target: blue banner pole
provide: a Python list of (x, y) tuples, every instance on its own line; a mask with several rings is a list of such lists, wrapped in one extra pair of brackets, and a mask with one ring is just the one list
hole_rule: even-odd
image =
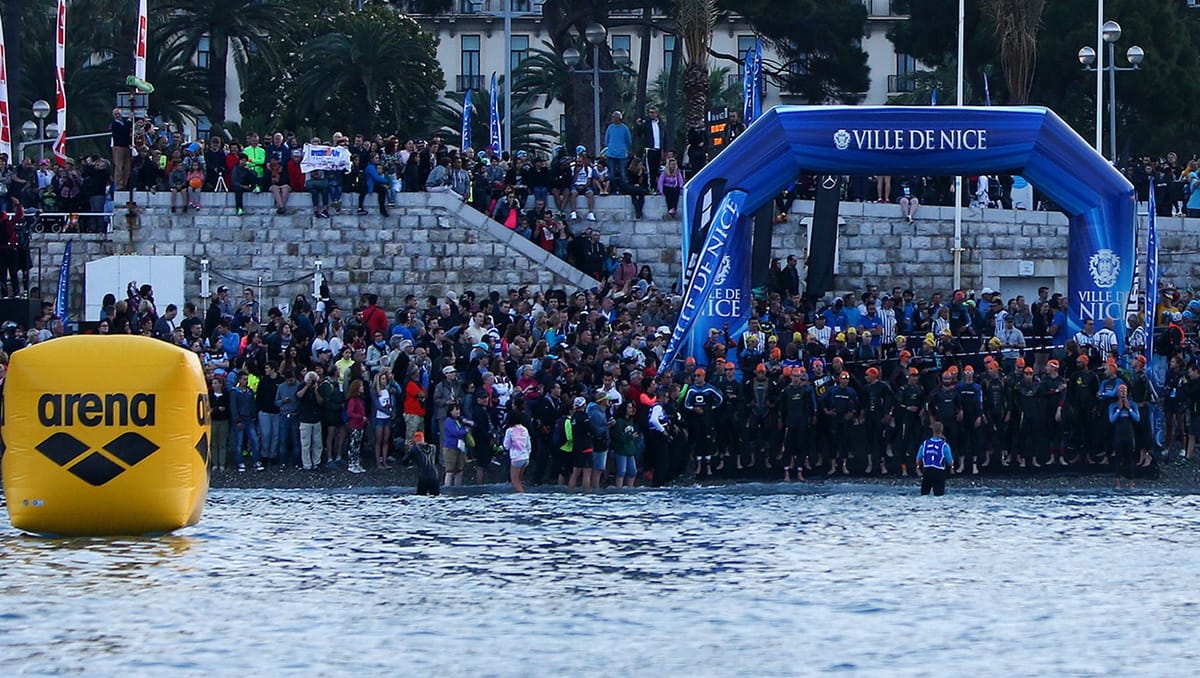
[(66, 325), (68, 318), (69, 288), (69, 277), (72, 253), (73, 240), (68, 240), (65, 248), (60, 267), (55, 315)]

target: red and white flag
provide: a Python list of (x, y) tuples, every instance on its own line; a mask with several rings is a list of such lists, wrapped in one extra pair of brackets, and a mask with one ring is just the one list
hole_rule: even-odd
[(7, 78), (7, 65), (2, 22), (0, 22), (0, 153), (7, 155), (13, 164), (19, 164), (20, 158), (12, 158), (12, 139), (9, 110)]
[(134, 73), (135, 77), (143, 81), (146, 79), (147, 28), (147, 0), (139, 0), (137, 34), (135, 50)]
[(66, 0), (58, 0), (56, 18), (55, 66), (56, 70), (55, 80), (56, 90), (56, 121), (58, 128), (58, 134), (53, 145), (53, 151), (56, 162), (60, 165), (66, 164), (65, 142), (67, 133), (67, 105), (65, 87), (65, 41), (66, 19)]

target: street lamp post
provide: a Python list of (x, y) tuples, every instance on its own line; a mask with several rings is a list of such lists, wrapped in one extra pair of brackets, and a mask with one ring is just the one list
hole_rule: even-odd
[(45, 139), (45, 121), (51, 111), (51, 108), (47, 101), (39, 99), (32, 104), (32, 111), (37, 120), (37, 134), (39, 153), (39, 162), (44, 159), (44, 143), (41, 141)]
[[(598, 155), (601, 147), (600, 75), (622, 73), (631, 61), (629, 52), (623, 48), (614, 50), (612, 55), (614, 64), (618, 68), (608, 69), (600, 69), (600, 45), (604, 43), (607, 37), (607, 31), (603, 25), (596, 23), (586, 26), (584, 38), (592, 46), (591, 67), (590, 72), (593, 88), (593, 109), (594, 137), (593, 156)], [(586, 73), (587, 70), (575, 68), (582, 62), (582, 55), (574, 46), (564, 50), (562, 57), (567, 67), (573, 71)]]
[[(1107, 72), (1109, 95), (1109, 127), (1110, 159), (1113, 163), (1117, 162), (1115, 87), (1115, 72), (1140, 70), (1146, 52), (1138, 45), (1131, 46), (1126, 52), (1126, 58), (1131, 65), (1127, 67), (1117, 67), (1115, 61), (1115, 43), (1121, 37), (1122, 29), (1118, 23), (1110, 20), (1105, 22), (1102, 27), (1102, 39), (1106, 46), (1107, 56), (1107, 63), (1094, 66), (1097, 56), (1096, 50), (1087, 45), (1077, 52), (1077, 58), (1087, 72)], [(1098, 117), (1097, 122), (1097, 136), (1100, 136), (1100, 121)]]

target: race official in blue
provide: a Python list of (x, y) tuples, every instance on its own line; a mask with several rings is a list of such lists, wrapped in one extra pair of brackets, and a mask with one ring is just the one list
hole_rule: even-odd
[(931, 424), (932, 436), (923, 442), (917, 453), (916, 461), (917, 467), (922, 473), (921, 495), (928, 495), (932, 492), (933, 496), (942, 496), (945, 492), (945, 484), (948, 466), (954, 463), (950, 445), (941, 437), (943, 430), (942, 422), (935, 422)]

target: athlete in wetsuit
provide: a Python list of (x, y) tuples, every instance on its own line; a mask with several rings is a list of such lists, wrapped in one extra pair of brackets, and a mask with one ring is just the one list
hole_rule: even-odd
[[(746, 383), (744, 399), (747, 411), (746, 445), (742, 446), (737, 457), (737, 469), (754, 468), (756, 461), (756, 455), (761, 454), (765, 461), (777, 427), (775, 415), (775, 387), (767, 376), (766, 366), (760, 362), (755, 368), (755, 377)], [(749, 455), (748, 461), (743, 461), (743, 454), (747, 450)], [(769, 460), (765, 464), (770, 467)]]
[[(835, 385), (834, 379), (825, 370), (824, 362), (818, 358), (812, 361), (810, 382), (813, 388), (818, 404), (817, 422), (811, 431), (810, 449), (815, 453), (816, 459), (814, 463), (818, 468), (824, 465), (827, 454), (831, 454), (828, 435), (830, 425), (822, 405), (830, 388)], [(806, 471), (812, 468), (806, 465)]]
[(1010, 419), (1008, 406), (1010, 398), (1008, 383), (1001, 374), (999, 363), (992, 359), (987, 362), (987, 370), (981, 381), (984, 399), (983, 408), (985, 440), (984, 439), (985, 453), (981, 466), (986, 467), (990, 465), (993, 454), (998, 454), (1001, 466), (1009, 466), (1009, 453), (1007, 432)]
[(850, 384), (850, 374), (844, 371), (839, 374), (838, 383), (827, 391), (824, 407), (830, 425), (829, 434), (832, 442), (833, 452), (829, 474), (834, 473), (839, 466), (843, 475), (849, 475), (848, 460), (851, 455), (849, 449), (849, 441), (852, 427), (858, 414), (858, 396)]
[(963, 380), (956, 386), (962, 413), (958, 448), (961, 452), (957, 460), (957, 473), (962, 473), (969, 464), (972, 475), (978, 475), (979, 471), (978, 465), (983, 446), (982, 438), (983, 408), (983, 392), (981, 387), (974, 379), (974, 369), (970, 364), (963, 368)]
[(1137, 405), (1130, 400), (1128, 388), (1124, 383), (1117, 387), (1117, 400), (1110, 404), (1108, 410), (1108, 421), (1112, 424), (1114, 448), (1116, 455), (1115, 463), (1116, 473), (1116, 488), (1120, 490), (1122, 478), (1126, 479), (1129, 488), (1133, 488), (1133, 477), (1136, 460), (1136, 429), (1141, 417)]
[(797, 460), (803, 458), (805, 466), (809, 461), (809, 432), (816, 421), (817, 401), (805, 370), (799, 366), (794, 368), (784, 368), (784, 375), (790, 377), (791, 383), (784, 388), (780, 400), (783, 422), (785, 428), (783, 465), (784, 481), (790, 481), (790, 470), (794, 468), (796, 480), (804, 480), (803, 467)]
[(695, 475), (699, 477), (712, 475), (711, 460), (715, 449), (714, 411), (721, 406), (723, 399), (722, 393), (706, 381), (706, 372), (702, 367), (693, 372), (694, 381), (684, 397), (683, 406), (688, 413), (689, 440), (691, 444), (695, 463)]
[(1041, 467), (1037, 456), (1043, 446), (1043, 441), (1039, 438), (1042, 428), (1041, 420), (1043, 416), (1044, 403), (1039, 396), (1039, 385), (1034, 379), (1033, 367), (1024, 367), (1023, 372), (1023, 380), (1014, 387), (1012, 412), (1015, 419), (1014, 426), (1016, 445), (1015, 451), (1020, 468), (1026, 468), (1027, 462), (1035, 468)]
[(887, 447), (886, 432), (891, 422), (895, 400), (895, 395), (889, 385), (880, 379), (880, 370), (874, 366), (866, 369), (866, 383), (863, 388), (863, 417), (865, 421), (867, 463), (865, 473), (870, 475), (877, 460), (881, 475), (887, 475), (886, 461)]
[(962, 418), (962, 409), (955, 383), (954, 373), (948, 369), (942, 373), (940, 386), (930, 395), (927, 405), (930, 420), (942, 423), (942, 430), (941, 437), (949, 444), (956, 444), (955, 432)]
[(1065, 456), (1061, 422), (1065, 405), (1065, 395), (1067, 388), (1066, 380), (1059, 375), (1059, 361), (1052, 359), (1046, 365), (1046, 372), (1039, 382), (1039, 395), (1043, 401), (1042, 432), (1039, 436), (1045, 440), (1045, 445), (1049, 452), (1048, 465), (1056, 464), (1063, 466), (1069, 466)]
[(909, 367), (907, 382), (900, 387), (897, 396), (896, 418), (898, 427), (897, 442), (902, 453), (901, 476), (907, 478), (907, 451), (917, 448), (924, 438), (923, 427), (921, 418), (926, 400), (924, 390), (919, 383), (920, 371), (914, 367)]

